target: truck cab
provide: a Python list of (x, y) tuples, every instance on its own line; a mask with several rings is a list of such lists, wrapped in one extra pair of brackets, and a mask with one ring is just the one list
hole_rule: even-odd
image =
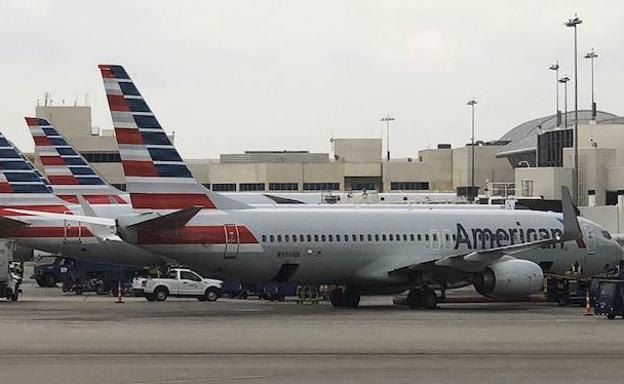
[(170, 270), (166, 276), (158, 278), (135, 278), (133, 281), (133, 290), (136, 296), (143, 296), (149, 301), (165, 301), (167, 297), (194, 297), (201, 301), (215, 301), (220, 297), (223, 286), (223, 281), (215, 279), (204, 278), (190, 269), (184, 268), (175, 268)]

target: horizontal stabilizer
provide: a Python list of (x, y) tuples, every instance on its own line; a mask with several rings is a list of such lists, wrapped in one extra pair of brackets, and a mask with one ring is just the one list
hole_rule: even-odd
[[(156, 231), (178, 229), (184, 227), (197, 213), (203, 209), (203, 207), (191, 207), (163, 215), (156, 216), (148, 215), (144, 215), (134, 218), (133, 222), (128, 222), (125, 226), (124, 223), (119, 223), (126, 228)], [(141, 221), (136, 221), (137, 218)], [(150, 216), (147, 218), (144, 216)]]
[(12, 229), (30, 225), (29, 223), (19, 220), (0, 216), (0, 231), (3, 229)]
[(116, 220), (114, 219), (97, 217), (77, 215), (56, 213), (44, 212), (40, 211), (17, 209), (9, 208), (5, 208), (5, 210), (24, 215), (44, 217), (46, 218), (53, 219), (70, 220), (76, 222), (112, 227), (116, 227)]

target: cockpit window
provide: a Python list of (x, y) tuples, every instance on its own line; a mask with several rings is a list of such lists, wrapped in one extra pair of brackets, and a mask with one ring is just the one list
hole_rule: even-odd
[(602, 234), (604, 238), (608, 239), (612, 239), (612, 237), (608, 231), (602, 231)]

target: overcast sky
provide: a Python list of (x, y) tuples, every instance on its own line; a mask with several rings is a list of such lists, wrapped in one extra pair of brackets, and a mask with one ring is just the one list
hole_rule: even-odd
[[(97, 63), (123, 64), (166, 130), (176, 132), (176, 144), (184, 157), (203, 158), (247, 150), (304, 150), (329, 152), (329, 137), (379, 137), (383, 128), (380, 118), (388, 112), (397, 119), (391, 126), (391, 150), (394, 157), (414, 156), (418, 150), (444, 143), (460, 146), (469, 141), (469, 109), (465, 102), (474, 96), (478, 101), (476, 116), (477, 139), (494, 140), (521, 122), (555, 112), (554, 74), (546, 68), (558, 58), (563, 73), (573, 77), (573, 33), (562, 24), (577, 12), (584, 22), (579, 28), (579, 57), (593, 46), (599, 55), (596, 64), (596, 99), (601, 110), (624, 115), (622, 92), (624, 88), (624, 4), (620, 1), (318, 1), (236, 1), (124, 1), (0, 0), (0, 67), (4, 75), (0, 95), (0, 130), (25, 151), (32, 151), (33, 144), (22, 117), (34, 114), (34, 107), (46, 91), (52, 94), (54, 105), (72, 104), (77, 97), (80, 105), (88, 92), (95, 127), (112, 128)], [(579, 107), (590, 107), (590, 76), (588, 60), (579, 59)], [(569, 106), (573, 109), (573, 87), (569, 87)]]

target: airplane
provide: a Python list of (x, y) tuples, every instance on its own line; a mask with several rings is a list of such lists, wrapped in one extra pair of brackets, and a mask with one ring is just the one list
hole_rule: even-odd
[[(71, 257), (121, 264), (136, 265), (160, 265), (163, 261), (163, 257), (128, 243), (117, 241), (111, 241), (110, 232), (102, 232), (102, 227), (74, 220), (74, 214), (84, 214), (80, 205), (73, 204), (54, 195), (50, 185), (20, 151), (0, 133), (0, 237), (15, 240), (19, 246), (55, 253), (62, 253)], [(28, 210), (37, 214), (16, 212), (12, 209)], [(102, 216), (103, 212), (89, 212), (94, 216)], [(45, 217), (38, 215), (42, 212), (56, 216)]]
[[(105, 226), (121, 239), (154, 253), (166, 256), (198, 270), (248, 281), (299, 282), (337, 285), (330, 295), (334, 307), (358, 307), (362, 294), (399, 293), (409, 289), (407, 301), (411, 308), (435, 308), (439, 299), (435, 290), (443, 291), (472, 284), (481, 295), (500, 297), (525, 296), (542, 290), (544, 272), (564, 273), (579, 264), (585, 277), (611, 270), (622, 258), (624, 251), (603, 228), (588, 220), (577, 217), (567, 189), (563, 186), (563, 214), (523, 210), (463, 209), (418, 209), (346, 208), (255, 207), (230, 199), (207, 189), (194, 180), (186, 165), (123, 67), (115, 65), (100, 65), (132, 206), (139, 214), (111, 219), (92, 217), (73, 217), (88, 223)], [(34, 214), (60, 217), (64, 215), (40, 212)], [(34, 213), (17, 209), (17, 213)]]
[(622, 259), (623, 251), (604, 229), (587, 219), (578, 219), (566, 188), (564, 192), (564, 214), (545, 212), (503, 210), (343, 209), (286, 207), (281, 209), (253, 207), (223, 197), (197, 183), (124, 68), (116, 65), (100, 65), (132, 205), (136, 209), (169, 217), (174, 225), (168, 228), (131, 229), (132, 219), (117, 221), (121, 237), (141, 247), (167, 256), (198, 269), (251, 281), (326, 283), (342, 285), (331, 294), (334, 306), (356, 307), (362, 294), (370, 291), (411, 289), (408, 301), (412, 307), (435, 307), (437, 299), (432, 287), (451, 288), (473, 283), (481, 294), (497, 296), (518, 296), (540, 291), (543, 283), (543, 269), (553, 273), (563, 273), (576, 264), (583, 265), (583, 274), (590, 275), (611, 269)]

